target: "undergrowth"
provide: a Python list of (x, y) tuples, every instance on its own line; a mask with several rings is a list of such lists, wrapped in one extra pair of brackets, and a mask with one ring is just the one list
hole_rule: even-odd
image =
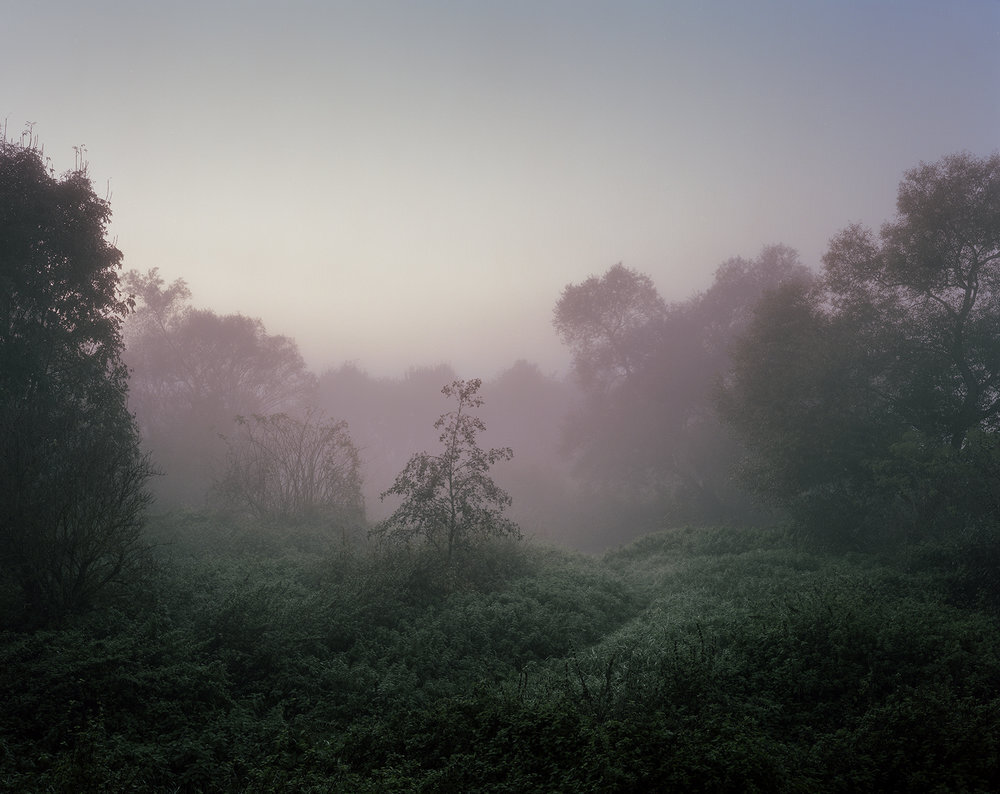
[(894, 558), (830, 556), (799, 547), (780, 530), (678, 529), (650, 535), (599, 559), (517, 544), (493, 544), (448, 572), (419, 550), (384, 557), (340, 539), (277, 541), (258, 528), (243, 543), (238, 525), (214, 525), (207, 517), (163, 517), (156, 526), (161, 564), (129, 601), (54, 630), (0, 634), (0, 788), (12, 791), (510, 791), (986, 791), (992, 789), (1000, 755), (1000, 639), (990, 598), (976, 598), (945, 550)]

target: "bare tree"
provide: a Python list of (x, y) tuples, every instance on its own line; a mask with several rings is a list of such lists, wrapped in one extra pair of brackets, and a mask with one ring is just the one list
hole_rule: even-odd
[(348, 526), (360, 523), (364, 516), (359, 453), (350, 436), (346, 422), (327, 421), (317, 412), (309, 410), (299, 419), (283, 413), (237, 418), (237, 435), (228, 439), (229, 461), (227, 472), (216, 488), (230, 507), (247, 512), (258, 519), (297, 523), (329, 520)]

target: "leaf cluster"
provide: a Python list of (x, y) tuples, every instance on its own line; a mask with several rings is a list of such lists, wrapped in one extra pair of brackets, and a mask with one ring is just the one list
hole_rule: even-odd
[(733, 364), (719, 399), (720, 409), (749, 451), (743, 473), (756, 492), (789, 510), (804, 531), (839, 543), (891, 542), (929, 537), (945, 529), (999, 520), (991, 490), (975, 486), (978, 501), (964, 497), (952, 474), (961, 470), (973, 479), (982, 444), (977, 434), (995, 435), (1000, 419), (1000, 223), (996, 212), (1000, 195), (1000, 154), (980, 159), (963, 152), (908, 171), (899, 187), (896, 218), (884, 225), (878, 235), (861, 225), (850, 226), (831, 240), (822, 276), (809, 282), (788, 285), (764, 297), (733, 353)]

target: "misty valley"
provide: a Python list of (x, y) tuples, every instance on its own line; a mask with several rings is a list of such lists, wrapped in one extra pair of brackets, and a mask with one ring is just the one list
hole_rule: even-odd
[(720, 264), (707, 290), (668, 304), (647, 275), (620, 262), (552, 296), (552, 328), (573, 359), (569, 374), (552, 374), (523, 359), (498, 373), (458, 373), (447, 363), (414, 366), (398, 377), (373, 376), (357, 361), (313, 373), (292, 338), (270, 333), (260, 319), (199, 308), (186, 281), (129, 267), (107, 235), (111, 204), (95, 194), (84, 166), (57, 178), (32, 139), (0, 143), (0, 789), (10, 791), (648, 792), (653, 791), (992, 791), (1000, 775), (1000, 155), (953, 154), (903, 174), (895, 216), (876, 232), (856, 224), (836, 233), (817, 269), (780, 243)]

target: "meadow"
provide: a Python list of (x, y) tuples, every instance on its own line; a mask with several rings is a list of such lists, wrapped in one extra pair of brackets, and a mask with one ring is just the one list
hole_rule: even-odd
[(785, 531), (681, 528), (656, 533), (596, 557), (531, 544), (493, 541), (448, 567), (424, 550), (383, 551), (314, 529), (250, 526), (207, 514), (175, 513), (154, 517), (146, 531), (155, 548), (143, 580), (115, 602), (56, 628), (0, 636), (0, 788), (12, 791), (547, 791), (995, 791), (1000, 743), (1000, 640), (997, 592), (973, 537), (960, 543), (917, 546), (893, 555), (834, 553), (804, 546)]

